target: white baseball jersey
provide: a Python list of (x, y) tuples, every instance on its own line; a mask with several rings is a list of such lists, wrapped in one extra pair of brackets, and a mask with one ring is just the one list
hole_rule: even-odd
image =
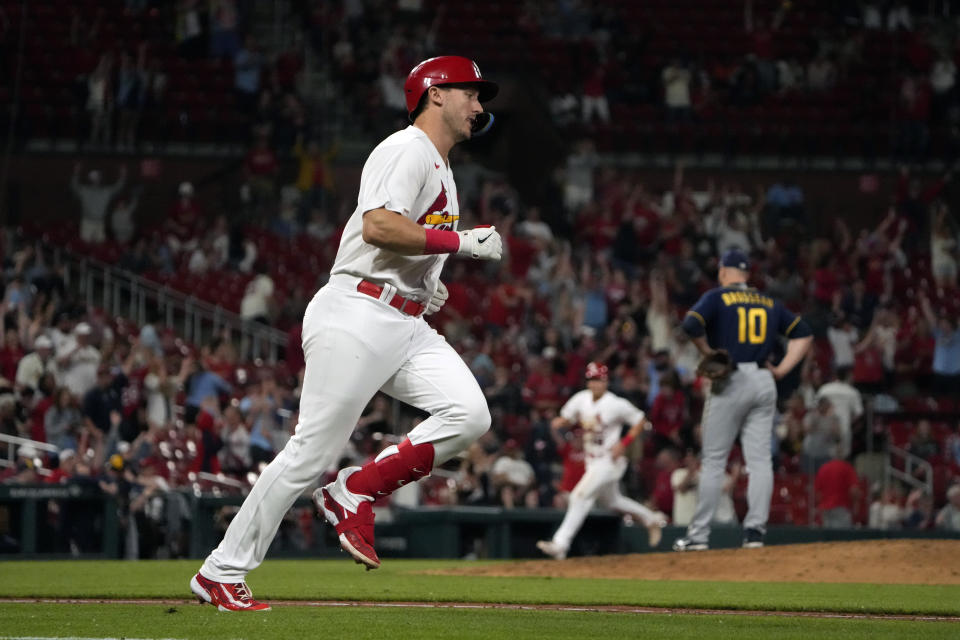
[(362, 170), (357, 207), (345, 226), (331, 275), (348, 274), (396, 287), (400, 295), (422, 301), (430, 299), (438, 285), (440, 272), (449, 254), (404, 256), (378, 248), (362, 240), (362, 217), (367, 212), (381, 207), (401, 214), (427, 229), (457, 230), (459, 217), (459, 203), (452, 171), (424, 132), (412, 125), (389, 136), (372, 151)]
[(620, 440), (622, 427), (625, 424), (632, 427), (643, 419), (646, 414), (626, 400), (608, 391), (595, 401), (592, 392), (587, 388), (572, 395), (560, 410), (560, 416), (572, 422), (578, 422), (584, 430), (584, 448), (588, 458), (607, 455), (612, 447)]

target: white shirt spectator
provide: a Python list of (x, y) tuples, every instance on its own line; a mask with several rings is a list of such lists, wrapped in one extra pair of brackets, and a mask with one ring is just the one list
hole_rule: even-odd
[(62, 373), (61, 381), (76, 397), (82, 399), (85, 394), (97, 384), (97, 373), (101, 359), (100, 351), (88, 342), (92, 333), (92, 328), (87, 322), (81, 322), (76, 325), (72, 334), (64, 340), (57, 352), (57, 363)]
[(673, 347), (671, 352), (678, 372), (680, 372), (684, 383), (692, 383), (696, 378), (696, 370), (702, 357), (702, 355), (692, 341), (681, 342), (673, 341)]
[(937, 521), (940, 523), (938, 527), (949, 531), (960, 532), (960, 510), (951, 504), (947, 504), (938, 512)]
[[(673, 471), (670, 481), (673, 492), (673, 501), (672, 524), (679, 526), (688, 526), (692, 519), (696, 508), (698, 493), (696, 484), (684, 492), (680, 488), (689, 471), (686, 467), (681, 467)], [(697, 472), (692, 472), (696, 475)]]
[(70, 331), (65, 332), (56, 327), (55, 327), (50, 330), (50, 336), (53, 343), (54, 354), (58, 357), (66, 352), (65, 348), (69, 346), (71, 348), (76, 343)]
[(39, 335), (34, 342), (35, 351), (24, 356), (18, 364), (15, 377), (16, 384), (23, 387), (29, 387), (35, 389), (41, 377), (48, 372), (54, 375), (55, 380), (59, 383), (59, 369), (52, 353), (53, 342), (45, 335)]
[(876, 344), (881, 348), (883, 366), (885, 370), (890, 371), (894, 370), (894, 359), (897, 346), (897, 328), (892, 326), (879, 326), (875, 328), (876, 336)]
[(833, 87), (836, 79), (836, 71), (832, 63), (826, 57), (820, 57), (811, 61), (808, 66), (807, 73), (807, 82), (810, 89), (816, 91), (824, 91)]
[(230, 427), (225, 425), (221, 433), (221, 438), (225, 444), (225, 450), (228, 455), (235, 460), (240, 462), (247, 467), (251, 466), (250, 445), (250, 435), (245, 426), (241, 425), (231, 431)]
[(931, 258), (933, 273), (935, 278), (950, 280), (955, 280), (957, 272), (957, 262), (953, 255), (957, 245), (956, 238), (951, 235), (945, 235), (933, 234), (931, 237)]
[(655, 352), (665, 350), (673, 352), (673, 336), (674, 320), (669, 313), (656, 310), (652, 305), (648, 310), (646, 316), (646, 322), (647, 328), (650, 338), (650, 351)]
[(275, 288), (274, 283), (270, 276), (265, 274), (259, 274), (252, 279), (248, 284), (243, 298), (241, 302), (241, 307), (240, 314), (242, 318), (248, 320), (256, 318), (265, 318), (269, 316), (269, 302), (273, 295)]
[(865, 2), (862, 7), (862, 18), (864, 28), (870, 30), (878, 30), (882, 28), (883, 24), (883, 20), (878, 2)]
[(679, 65), (669, 65), (662, 71), (662, 79), (664, 87), (666, 106), (672, 108), (689, 108), (691, 104), (690, 90), (691, 74), (689, 70)]
[(779, 87), (781, 93), (801, 88), (804, 82), (803, 73), (803, 68), (794, 60), (784, 60), (782, 59), (777, 61), (777, 71)]
[(960, 532), (960, 485), (954, 484), (946, 492), (948, 502), (938, 513), (935, 521), (937, 528), (956, 532)]
[(887, 502), (882, 502), (878, 500), (872, 503), (869, 510), (869, 521), (868, 526), (872, 528), (888, 530), (897, 529), (901, 528), (904, 515), (903, 508), (898, 504)]
[(743, 251), (749, 252), (752, 245), (749, 235), (743, 230), (732, 226), (723, 221), (719, 225), (717, 231), (716, 240), (718, 252), (721, 255), (730, 249), (737, 248)]
[(404, 79), (394, 75), (387, 71), (381, 73), (378, 81), (380, 86), (382, 99), (385, 105), (395, 111), (404, 111), (406, 107), (403, 87)]
[[(671, 484), (674, 500), (672, 518), (672, 524), (679, 526), (688, 526), (695, 513), (698, 496), (698, 486), (696, 485), (684, 492), (678, 489), (689, 471), (683, 467), (675, 470), (671, 476)], [(720, 496), (717, 509), (712, 520), (713, 524), (736, 524), (738, 521), (733, 500), (729, 492), (722, 492)], [(730, 474), (725, 474), (725, 482), (729, 482), (731, 478)], [(698, 472), (695, 481), (699, 482)]]
[(571, 124), (576, 120), (580, 107), (577, 97), (571, 92), (557, 94), (550, 98), (549, 106), (554, 123), (559, 126), (566, 126)]
[(134, 196), (133, 198), (114, 208), (111, 218), (111, 229), (116, 240), (122, 244), (127, 244), (132, 240), (135, 232), (135, 224), (133, 219), (133, 215), (138, 203), (138, 197)]
[(518, 227), (526, 236), (549, 243), (553, 239), (553, 235), (549, 225), (538, 219), (535, 220), (529, 219), (520, 223)]
[(82, 399), (86, 393), (97, 384), (97, 373), (101, 359), (100, 351), (91, 345), (86, 345), (73, 351), (63, 369), (62, 382), (75, 396)]
[(165, 425), (173, 419), (173, 412), (171, 400), (159, 376), (151, 372), (144, 377), (143, 386), (146, 403), (146, 418), (149, 425)]
[(827, 336), (832, 348), (834, 356), (834, 365), (838, 368), (845, 368), (854, 366), (854, 347), (858, 341), (858, 333), (855, 327), (851, 326), (846, 329), (832, 327), (828, 327), (827, 332)]
[(912, 18), (909, 6), (906, 2), (896, 2), (889, 10), (887, 17), (887, 29), (890, 31), (895, 31), (899, 28), (909, 31), (913, 31)]
[(535, 474), (531, 465), (525, 459), (515, 459), (507, 455), (501, 455), (494, 463), (491, 470), (492, 476), (502, 475), (506, 477), (510, 484), (521, 487), (527, 486), (533, 481)]
[(210, 266), (204, 246), (200, 246), (193, 250), (188, 265), (188, 271), (192, 274), (201, 275), (206, 273)]
[(956, 67), (954, 63), (950, 58), (942, 57), (933, 63), (930, 73), (930, 81), (933, 91), (938, 94), (943, 94), (948, 92), (955, 86), (956, 74)]
[(859, 391), (848, 383), (839, 380), (827, 383), (820, 387), (816, 394), (817, 400), (826, 397), (834, 408), (834, 415), (838, 418), (840, 429), (840, 437), (839, 446), (842, 457), (846, 458), (851, 454), (852, 423), (864, 413), (863, 402)]
[(565, 170), (564, 189), (564, 204), (572, 212), (593, 201), (594, 191), (594, 180), (593, 171), (598, 162), (597, 155), (591, 142), (585, 141), (578, 144), (576, 151), (567, 158)]

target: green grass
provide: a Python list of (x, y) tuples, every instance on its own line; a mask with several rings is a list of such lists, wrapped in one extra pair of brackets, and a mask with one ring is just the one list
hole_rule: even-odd
[(424, 609), (397, 608), (383, 609), (289, 607), (257, 614), (221, 614), (209, 606), (0, 604), (0, 637), (22, 635), (40, 637), (106, 637), (224, 639), (248, 638), (262, 640), (317, 637), (385, 640), (392, 638), (443, 639), (548, 638), (554, 640), (591, 638), (697, 638), (729, 638), (738, 640), (834, 638), (874, 640), (906, 638), (916, 639), (955, 638), (958, 627), (956, 623), (794, 618), (784, 617), (613, 614), (584, 612)]
[[(537, 603), (617, 605), (796, 611), (824, 611), (960, 615), (960, 586), (775, 583), (751, 583), (590, 579), (506, 578), (422, 575), (423, 570), (464, 566), (460, 561), (386, 560), (382, 568), (368, 573), (346, 559), (328, 560), (270, 560), (250, 575), (248, 582), (259, 599), (340, 600)], [(194, 561), (5, 561), (0, 564), (0, 597), (190, 598), (188, 582), (201, 563)]]

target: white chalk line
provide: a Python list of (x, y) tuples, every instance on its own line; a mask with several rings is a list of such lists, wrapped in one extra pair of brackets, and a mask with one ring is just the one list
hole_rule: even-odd
[[(873, 620), (933, 621), (960, 622), (960, 616), (909, 614), (858, 613), (819, 611), (723, 609), (648, 607), (617, 605), (514, 604), (510, 603), (452, 602), (316, 601), (296, 600), (268, 600), (273, 607), (357, 607), (380, 608), (463, 609), (484, 609), (602, 613), (614, 613), (660, 615), (708, 615), (794, 617), (836, 619)], [(23, 604), (82, 604), (167, 605), (182, 605), (197, 604), (196, 600), (180, 599), (109, 599), (87, 598), (0, 598), (0, 603)]]

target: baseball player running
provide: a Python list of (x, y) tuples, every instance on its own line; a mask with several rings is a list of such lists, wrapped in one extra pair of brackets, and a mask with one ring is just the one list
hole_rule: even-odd
[[(743, 252), (733, 248), (722, 256), (718, 276), (720, 286), (705, 293), (686, 315), (682, 326), (704, 356), (700, 369), (713, 379), (702, 417), (702, 464), (696, 510), (685, 535), (672, 545), (675, 551), (698, 551), (708, 549), (710, 526), (722, 489), (725, 467), (735, 438), (740, 434), (748, 476), (748, 512), (744, 522), (744, 548), (763, 547), (773, 485), (771, 442), (777, 394), (775, 382), (791, 371), (804, 358), (812, 340), (811, 331), (803, 320), (788, 310), (778, 301), (747, 286), (749, 260)], [(766, 363), (779, 333), (789, 339), (785, 356), (775, 367)], [(730, 364), (717, 371), (709, 371), (717, 362)]]
[[(624, 450), (649, 424), (643, 412), (626, 400), (608, 391), (608, 368), (601, 363), (591, 362), (586, 367), (587, 388), (576, 393), (567, 401), (551, 424), (554, 429), (566, 428), (579, 423), (584, 431), (585, 473), (571, 493), (568, 507), (562, 522), (551, 540), (537, 542), (537, 546), (543, 553), (559, 560), (564, 559), (573, 539), (596, 502), (639, 519), (647, 527), (650, 547), (657, 547), (668, 518), (661, 512), (652, 510), (620, 493), (619, 482), (628, 465)], [(630, 425), (629, 433), (621, 438), (621, 429), (624, 424)]]
[(261, 564), (283, 516), (300, 494), (334, 462), (347, 443), (366, 403), (379, 390), (432, 414), (398, 444), (383, 450), (371, 464), (341, 470), (334, 482), (314, 492), (314, 502), (338, 532), (341, 547), (370, 570), (381, 564), (374, 547), (374, 517), (371, 507), (373, 500), (430, 474), (434, 466), (454, 456), (490, 428), (490, 414), (481, 389), (457, 352), (422, 317), (441, 308), (448, 295), (438, 276), (449, 254), (485, 260), (501, 260), (502, 239), (493, 226), (459, 231), (458, 194), (447, 156), (454, 145), (475, 135), (493, 120), (480, 104), (496, 96), (497, 85), (484, 79), (475, 63), (463, 57), (445, 56), (426, 60), (411, 70), (404, 86), (411, 125), (387, 137), (372, 151), (362, 170), (357, 206), (345, 228), (328, 284), (319, 290), (305, 310), (302, 339), (306, 362), (300, 405), (300, 421), (292, 438), (261, 475), (218, 545), (191, 581), (191, 589), (201, 600), (230, 611), (268, 610), (270, 605), (254, 600), (244, 580), (247, 573)]

